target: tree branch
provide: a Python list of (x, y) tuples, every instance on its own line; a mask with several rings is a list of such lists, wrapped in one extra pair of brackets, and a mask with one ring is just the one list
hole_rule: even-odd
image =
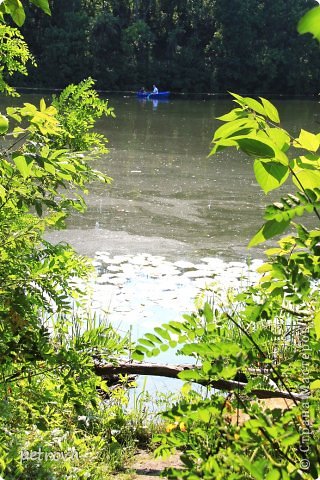
[[(102, 363), (96, 362), (94, 369), (96, 374), (105, 378), (111, 378), (117, 375), (135, 374), (136, 375), (148, 375), (172, 378), (178, 378), (179, 373), (186, 370), (196, 369), (196, 366), (184, 364), (178, 365), (156, 364), (152, 363), (128, 361), (123, 361), (116, 364)], [(249, 395), (255, 396), (260, 399), (275, 398), (282, 398), (294, 400), (297, 402), (305, 400), (309, 397), (307, 394), (290, 393), (282, 391), (276, 391), (260, 389), (254, 389), (250, 391)], [(195, 381), (194, 383), (210, 386), (218, 390), (235, 391), (233, 390), (241, 391), (246, 387), (246, 383), (231, 380), (219, 379), (220, 380), (200, 381)]]

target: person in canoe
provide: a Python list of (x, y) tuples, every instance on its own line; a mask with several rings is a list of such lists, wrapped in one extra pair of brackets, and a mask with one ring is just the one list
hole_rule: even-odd
[(158, 89), (155, 84), (154, 86), (153, 84), (153, 92), (151, 93), (156, 94), (158, 94)]
[(146, 93), (145, 87), (141, 87), (139, 91), (139, 93), (143, 94)]

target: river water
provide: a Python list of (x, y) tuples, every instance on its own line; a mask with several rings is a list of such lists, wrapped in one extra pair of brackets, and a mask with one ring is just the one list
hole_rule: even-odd
[[(73, 216), (63, 237), (69, 240), (83, 253), (94, 256), (96, 251), (108, 251), (112, 254), (124, 254), (147, 253), (166, 256), (170, 260), (186, 259), (193, 260), (208, 256), (221, 258), (230, 261), (244, 261), (248, 256), (260, 258), (262, 249), (258, 248), (248, 251), (246, 247), (249, 240), (261, 224), (264, 206), (270, 199), (262, 193), (254, 178), (252, 167), (252, 160), (232, 150), (227, 150), (215, 157), (208, 157), (214, 129), (220, 124), (214, 118), (232, 109), (233, 103), (228, 99), (191, 100), (173, 99), (167, 102), (140, 101), (132, 97), (111, 97), (110, 104), (115, 107), (116, 119), (107, 118), (99, 122), (98, 129), (108, 137), (110, 153), (96, 163), (96, 167), (112, 177), (112, 186), (92, 185), (87, 199), (88, 209), (87, 214)], [(279, 109), (284, 126), (296, 134), (301, 126), (312, 131), (317, 131), (318, 102), (311, 100), (278, 100), (274, 102)]]
[[(228, 111), (234, 106), (231, 100), (212, 97), (187, 99), (174, 97), (168, 101), (139, 100), (134, 97), (118, 95), (109, 98), (109, 104), (115, 108), (116, 119), (108, 118), (99, 121), (97, 129), (109, 138), (109, 153), (94, 165), (114, 179), (110, 186), (92, 185), (87, 199), (88, 209), (84, 215), (75, 214), (70, 218), (66, 231), (52, 232), (47, 236), (52, 242), (68, 241), (81, 253), (92, 257), (99, 276), (93, 284), (95, 309), (107, 311), (109, 320), (123, 332), (131, 328), (135, 338), (163, 322), (180, 319), (182, 313), (192, 309), (194, 298), (200, 289), (214, 281), (224, 286), (237, 286), (255, 278), (255, 269), (263, 255), (263, 248), (247, 249), (248, 242), (262, 223), (264, 206), (274, 197), (264, 195), (255, 181), (252, 166), (252, 160), (233, 150), (227, 150), (214, 157), (208, 157), (214, 130), (220, 123), (214, 119)], [(313, 99), (277, 99), (273, 101), (278, 108), (283, 126), (296, 136), (301, 128), (314, 132), (318, 131), (319, 103)], [(39, 96), (24, 95), (20, 101), (39, 101)], [(274, 198), (279, 198), (278, 191)]]

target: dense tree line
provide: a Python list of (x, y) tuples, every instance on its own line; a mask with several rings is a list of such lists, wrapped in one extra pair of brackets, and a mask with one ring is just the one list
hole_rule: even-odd
[[(61, 88), (71, 82), (77, 82), (90, 75), (96, 79), (98, 88), (106, 90), (133, 90), (142, 86), (149, 88), (154, 82), (162, 89), (191, 92), (225, 92), (229, 90), (252, 92), (313, 94), (318, 92), (320, 76), (320, 63), (319, 48), (315, 41), (298, 35), (296, 29), (297, 22), (304, 12), (315, 5), (314, 0), (219, 0), (71, 0), (51, 0), (52, 16), (48, 17), (34, 7), (30, 6), (23, 32), (40, 68), (33, 70), (28, 78), (29, 85)], [(25, 85), (25, 78), (16, 78), (16, 84)]]

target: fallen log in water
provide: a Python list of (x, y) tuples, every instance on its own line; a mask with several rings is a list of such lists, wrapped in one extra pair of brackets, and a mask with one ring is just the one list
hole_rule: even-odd
[[(197, 366), (185, 364), (177, 365), (157, 364), (144, 362), (126, 361), (121, 361), (116, 364), (95, 362), (95, 373), (105, 379), (112, 378), (118, 375), (147, 375), (174, 378), (178, 378), (179, 373), (186, 370), (196, 369)], [(277, 398), (291, 399), (296, 402), (306, 400), (309, 396), (306, 394), (300, 394), (277, 390), (254, 389), (247, 393), (260, 399)], [(218, 379), (209, 381), (199, 380), (193, 382), (220, 390), (231, 391), (241, 391), (246, 387), (246, 383), (233, 380)], [(259, 372), (256, 369), (256, 374)]]

